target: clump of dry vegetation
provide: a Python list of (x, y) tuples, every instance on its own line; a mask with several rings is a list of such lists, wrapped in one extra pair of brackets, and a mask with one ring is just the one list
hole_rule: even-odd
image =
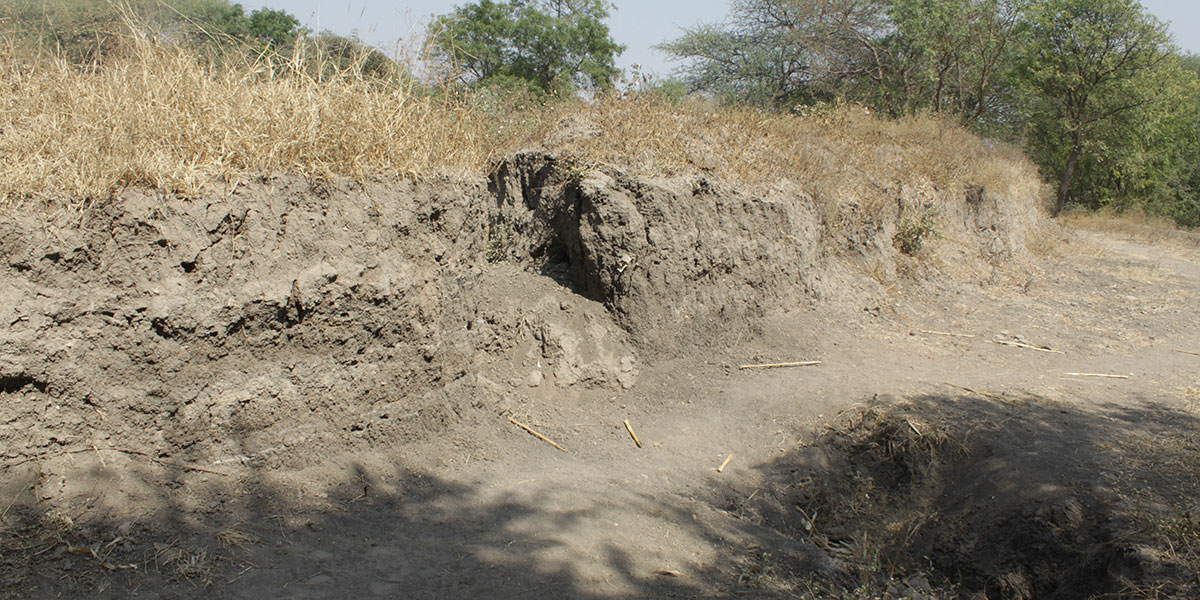
[(701, 102), (671, 102), (653, 94), (627, 94), (607, 97), (589, 106), (585, 114), (592, 123), (601, 124), (592, 135), (569, 138), (572, 149), (592, 159), (626, 165), (648, 174), (676, 174), (703, 171), (741, 183), (761, 183), (787, 178), (804, 185), (821, 199), (847, 196), (870, 197), (877, 189), (894, 187), (897, 181), (924, 179), (942, 188), (969, 181), (1003, 192), (1015, 181), (1037, 176), (1018, 148), (983, 140), (949, 121), (926, 114), (895, 119), (878, 116), (855, 104), (825, 106), (789, 113), (772, 113), (748, 107), (717, 106)]
[(1110, 209), (1103, 209), (1095, 211), (1081, 210), (1066, 211), (1062, 216), (1063, 222), (1078, 228), (1119, 234), (1132, 239), (1155, 243), (1170, 243), (1178, 247), (1191, 248), (1200, 248), (1200, 233), (1179, 228), (1174, 222), (1167, 218), (1135, 210), (1120, 212)]
[(760, 184), (789, 179), (826, 206), (853, 203), (864, 213), (895, 200), (900, 182), (919, 180), (957, 196), (967, 181), (1005, 195), (1013, 186), (1036, 185), (1036, 171), (1017, 149), (981, 140), (958, 126), (929, 115), (887, 120), (852, 104), (788, 114), (719, 106), (701, 100), (677, 102), (652, 93), (614, 93), (589, 101), (575, 99), (553, 103), (497, 97), (495, 90), (451, 91), (403, 76), (384, 79), (363, 75), (361, 70), (315, 68), (303, 53), (285, 57), (262, 51), (237, 60), (214, 61), (185, 46), (142, 33), (132, 25), (103, 63), (82, 68), (63, 59), (28, 56), (10, 34), (0, 51), (0, 207), (65, 206), (106, 198), (130, 185), (148, 185), (190, 193), (210, 182), (285, 171), (313, 177), (467, 176), (486, 172), (497, 160), (522, 148), (541, 147), (575, 158), (581, 164), (610, 163), (643, 175), (668, 176), (700, 172), (737, 184)]
[(12, 43), (0, 48), (0, 107), (0, 198), (8, 207), (34, 200), (65, 201), (103, 197), (134, 183), (191, 191), (213, 178), (288, 171), (319, 177), (338, 176), (361, 177), (369, 173), (461, 173), (480, 169), (505, 146), (489, 134), (493, 125), (454, 97), (423, 94), (414, 84), (401, 81), (384, 83), (346, 71), (321, 80), (308, 74), (303, 63), (267, 54), (235, 66), (217, 66), (178, 46), (132, 34), (119, 54), (100, 68), (83, 70), (62, 60), (23, 60)]

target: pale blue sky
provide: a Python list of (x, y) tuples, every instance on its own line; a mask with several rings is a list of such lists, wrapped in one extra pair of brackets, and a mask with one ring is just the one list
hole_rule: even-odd
[[(327, 29), (343, 35), (356, 31), (364, 41), (390, 50), (418, 36), (431, 15), (449, 12), (466, 1), (411, 0), (387, 1), (340, 0), (241, 0), (248, 11), (264, 6), (285, 10), (295, 15), (313, 31)], [(723, 20), (727, 13), (728, 0), (615, 0), (616, 9), (609, 23), (614, 39), (628, 48), (618, 60), (618, 65), (626, 69), (633, 64), (642, 64), (644, 71), (667, 75), (674, 66), (651, 46), (678, 36), (682, 27)], [(1188, 51), (1200, 54), (1200, 3), (1196, 0), (1142, 0), (1142, 4), (1162, 20), (1171, 22), (1171, 31), (1178, 45)]]

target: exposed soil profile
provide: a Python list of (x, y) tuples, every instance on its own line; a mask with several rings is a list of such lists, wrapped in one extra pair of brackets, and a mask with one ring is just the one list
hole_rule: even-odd
[[(188, 199), (144, 188), (56, 223), (21, 215), (0, 218), (0, 490), (0, 595), (8, 597), (579, 597), (1191, 598), (1197, 596), (1197, 456), (1199, 245), (1189, 237), (1153, 243), (1109, 233), (1063, 231), (1037, 214), (1034, 189), (1005, 192), (896, 184), (887, 206), (834, 211), (786, 182), (757, 189), (731, 189), (704, 177), (651, 180), (538, 152), (513, 156), (485, 180), (318, 182), (271, 176)], [(820, 366), (740, 370), (745, 364), (813, 360)], [(511, 421), (525, 425), (564, 450), (529, 435)]]

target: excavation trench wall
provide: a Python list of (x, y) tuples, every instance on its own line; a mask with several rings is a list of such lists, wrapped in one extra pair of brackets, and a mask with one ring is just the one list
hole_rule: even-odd
[[(582, 169), (572, 162), (534, 152), (514, 157), (482, 180), (319, 182), (272, 176), (187, 198), (152, 189), (132, 190), (64, 222), (20, 215), (0, 218), (0, 449), (9, 463), (36, 459), (51, 480), (54, 458), (97, 444), (118, 445), (213, 466), (227, 461), (289, 463), (303, 446), (308, 454), (410, 442), (459, 422), (511, 414), (532, 396), (569, 402), (577, 389), (633, 387), (646, 356), (668, 356), (682, 344), (727, 340), (754, 334), (765, 314), (814, 302), (841, 302), (885, 293), (881, 281), (942, 264), (944, 273), (971, 273), (1023, 253), (1026, 238), (1037, 223), (1030, 198), (997, 196), (975, 186), (941, 191), (920, 182), (899, 187), (871, 209), (830, 210), (789, 182), (751, 192), (737, 190), (701, 177), (643, 181), (605, 167)], [(933, 205), (938, 230), (912, 259), (895, 244), (908, 216)]]
[[(927, 182), (905, 182), (880, 190), (876, 197), (835, 207), (825, 206), (788, 180), (747, 191), (702, 177), (661, 180), (636, 179), (611, 168), (580, 169), (573, 161), (526, 153), (500, 166), (488, 183), (499, 210), (491, 216), (493, 251), (504, 258), (543, 265), (542, 270), (581, 295), (604, 304), (641, 347), (668, 353), (682, 341), (711, 341), (756, 328), (765, 313), (814, 302), (856, 302), (882, 293), (882, 286), (906, 276), (968, 279), (1025, 256), (1027, 241), (1045, 226), (1036, 208), (1038, 185), (1012, 186), (1001, 196), (971, 183), (954, 190), (940, 190)], [(923, 241), (919, 249), (905, 248), (906, 235)]]

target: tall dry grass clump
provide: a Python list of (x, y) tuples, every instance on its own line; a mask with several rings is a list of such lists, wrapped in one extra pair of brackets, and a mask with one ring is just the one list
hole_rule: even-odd
[(123, 38), (121, 48), (102, 65), (82, 69), (61, 59), (26, 59), (12, 40), (0, 45), (0, 206), (12, 208), (33, 203), (71, 203), (104, 197), (128, 185), (143, 184), (188, 192), (213, 179), (290, 171), (316, 177), (381, 175), (460, 174), (480, 171), (517, 139), (511, 126), (500, 138), (496, 121), (472, 108), (469, 99), (449, 94), (429, 94), (413, 81), (400, 78), (388, 81), (362, 76), (354, 67), (333, 71), (309, 64), (304, 54), (288, 57), (261, 54), (233, 63), (209, 60), (186, 48), (135, 33)]
[(601, 99), (578, 111), (560, 133), (544, 141), (552, 149), (587, 162), (615, 164), (635, 174), (657, 176), (704, 174), (716, 180), (732, 183), (753, 194), (755, 189), (787, 182), (812, 198), (821, 212), (826, 231), (840, 240), (836, 244), (862, 244), (891, 223), (895, 226), (893, 245), (903, 254), (916, 256), (934, 240), (942, 239), (952, 246), (967, 247), (964, 207), (970, 197), (993, 199), (1004, 223), (1001, 247), (1022, 248), (1044, 235), (1038, 231), (1044, 192), (1037, 168), (1015, 147), (982, 139), (948, 119), (932, 115), (914, 115), (895, 119), (873, 115), (859, 105), (820, 106), (780, 114), (747, 108), (720, 107), (704, 102), (677, 102), (652, 94), (632, 94)]
[(1017, 147), (981, 139), (949, 120), (932, 115), (917, 115), (894, 119), (873, 115), (859, 105), (826, 106), (799, 110), (789, 114), (769, 113), (749, 108), (719, 107), (701, 102), (675, 102), (652, 95), (632, 95), (599, 100), (584, 111), (592, 128), (590, 135), (567, 136), (557, 149), (602, 162), (615, 162), (642, 174), (667, 175), (702, 171), (727, 181), (753, 185), (789, 179), (820, 200), (833, 204), (875, 198), (884, 190), (895, 190), (899, 183), (923, 181), (946, 190), (958, 190), (967, 182), (1000, 194), (1039, 181), (1036, 168)]
[(127, 186), (140, 184), (193, 193), (207, 182), (283, 172), (319, 177), (478, 175), (520, 148), (542, 147), (592, 163), (610, 163), (641, 175), (664, 176), (703, 173), (737, 184), (754, 185), (789, 179), (826, 206), (852, 205), (867, 214), (895, 195), (895, 189), (917, 179), (950, 190), (969, 182), (1002, 193), (1017, 183), (1036, 181), (1036, 171), (1017, 149), (981, 140), (960, 127), (929, 115), (887, 120), (856, 106), (825, 107), (784, 114), (716, 105), (702, 100), (677, 102), (652, 93), (612, 93), (590, 101), (574, 100), (551, 103), (511, 98), (496, 89), (459, 93), (423, 84), (408, 76), (382, 78), (365, 75), (353, 65), (314, 64), (321, 56), (298, 51), (292, 57), (238, 50), (215, 59), (159, 34), (146, 34), (133, 24), (110, 47), (103, 62), (84, 67), (63, 60), (22, 54), (14, 35), (0, 45), (0, 207), (76, 206), (112, 195)]

